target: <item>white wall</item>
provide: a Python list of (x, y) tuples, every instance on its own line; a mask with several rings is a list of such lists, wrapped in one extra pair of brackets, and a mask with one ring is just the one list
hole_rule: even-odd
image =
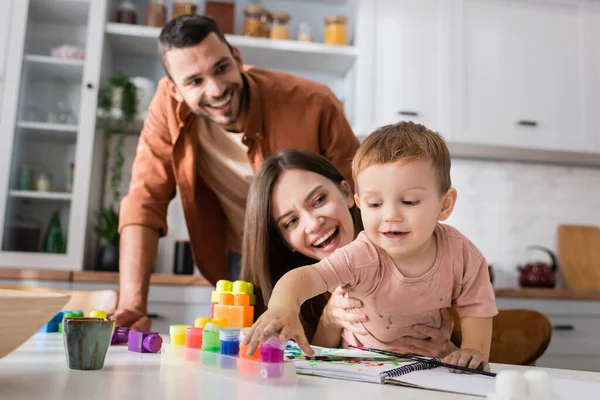
[[(457, 228), (477, 245), (495, 269), (496, 286), (517, 286), (517, 275), (516, 266), (528, 257), (545, 256), (538, 252), (527, 253), (526, 247), (535, 244), (546, 246), (552, 250), (556, 250), (556, 228), (559, 223), (600, 224), (600, 169), (506, 162), (454, 159), (451, 172), (453, 184), (458, 190), (458, 200), (454, 211), (447, 222)], [(155, 267), (155, 272), (172, 273), (173, 249), (175, 240), (189, 238), (179, 196), (170, 204), (168, 216), (169, 234), (160, 241), (158, 258)], [(123, 193), (127, 191), (135, 148), (137, 143), (137, 136), (131, 136), (126, 139)]]

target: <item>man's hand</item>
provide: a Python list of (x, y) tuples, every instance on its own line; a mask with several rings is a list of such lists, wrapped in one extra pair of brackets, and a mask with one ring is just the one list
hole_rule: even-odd
[(367, 331), (363, 327), (362, 323), (368, 321), (368, 316), (362, 312), (363, 303), (360, 300), (349, 297), (347, 292), (338, 287), (332, 294), (323, 312), (325, 326), (332, 324), (338, 327), (343, 328), (359, 335), (366, 335)]
[(398, 352), (416, 354), (429, 357), (444, 357), (459, 349), (450, 340), (454, 325), (454, 320), (448, 309), (441, 309), (442, 323), (440, 329), (425, 325), (414, 325), (413, 329), (418, 333), (428, 337), (427, 339), (422, 339), (410, 337), (403, 337), (398, 342)]
[(291, 339), (295, 340), (299, 347), (307, 354), (311, 355), (315, 353), (310, 346), (306, 337), (297, 312), (283, 307), (268, 308), (269, 309), (263, 313), (252, 327), (244, 339), (243, 344), (248, 345), (248, 355), (252, 355), (255, 351), (259, 343), (263, 343), (271, 337), (276, 337), (283, 342)]
[(116, 320), (116, 325), (128, 327), (133, 330), (149, 330), (151, 327), (151, 321), (146, 315), (146, 313), (133, 308), (117, 308), (116, 310), (112, 310), (107, 313), (108, 317)]
[[(464, 348), (466, 349), (461, 349), (454, 352), (445, 357), (442, 361), (453, 365), (462, 366), (474, 369), (479, 369), (490, 372), (490, 366), (485, 360), (485, 356), (479, 351), (474, 349)], [(464, 371), (458, 370), (450, 369), (451, 372), (458, 373), (464, 373)]]

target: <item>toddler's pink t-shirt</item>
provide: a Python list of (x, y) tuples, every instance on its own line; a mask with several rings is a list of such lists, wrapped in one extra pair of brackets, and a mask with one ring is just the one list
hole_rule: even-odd
[(440, 328), (442, 320), (440, 310), (453, 306), (461, 317), (491, 317), (497, 314), (494, 291), (490, 281), (487, 262), (476, 246), (456, 229), (448, 225), (437, 224), (434, 232), (437, 239), (437, 254), (433, 267), (420, 277), (410, 278), (402, 275), (389, 255), (371, 241), (364, 231), (351, 243), (335, 252), (315, 265), (327, 285), (329, 292), (341, 285), (350, 291), (349, 296), (360, 299), (364, 305), (362, 310), (370, 319), (363, 324), (368, 334), (360, 335), (344, 330), (342, 336), (343, 347), (350, 345), (363, 346), (406, 352), (406, 347), (399, 344), (399, 339), (405, 336), (426, 338), (412, 329), (413, 325), (420, 324)]

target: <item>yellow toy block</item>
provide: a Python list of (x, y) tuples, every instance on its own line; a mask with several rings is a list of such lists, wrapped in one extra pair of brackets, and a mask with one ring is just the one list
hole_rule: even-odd
[(220, 296), (222, 293), (241, 294), (247, 294), (249, 298), (250, 305), (255, 305), (256, 300), (254, 290), (254, 286), (252, 283), (240, 280), (233, 282), (226, 280), (219, 280), (216, 285), (216, 290), (212, 292), (211, 301), (214, 304), (219, 302)]

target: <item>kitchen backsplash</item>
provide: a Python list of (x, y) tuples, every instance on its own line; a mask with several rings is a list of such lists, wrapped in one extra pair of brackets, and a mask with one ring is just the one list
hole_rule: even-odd
[[(556, 225), (567, 223), (600, 225), (600, 169), (508, 162), (453, 159), (451, 175), (453, 184), (458, 192), (457, 204), (453, 213), (446, 223), (453, 225), (474, 242), (494, 268), (496, 286), (517, 287), (517, 265), (525, 261), (527, 256), (536, 256), (540, 253), (527, 253), (526, 247), (535, 244), (556, 250)], [(176, 240), (189, 238), (180, 201), (177, 196), (169, 207), (168, 218), (169, 234), (160, 241), (155, 272), (172, 273), (174, 244)], [(125, 147), (124, 192), (127, 191), (137, 138), (133, 136), (127, 138)]]

